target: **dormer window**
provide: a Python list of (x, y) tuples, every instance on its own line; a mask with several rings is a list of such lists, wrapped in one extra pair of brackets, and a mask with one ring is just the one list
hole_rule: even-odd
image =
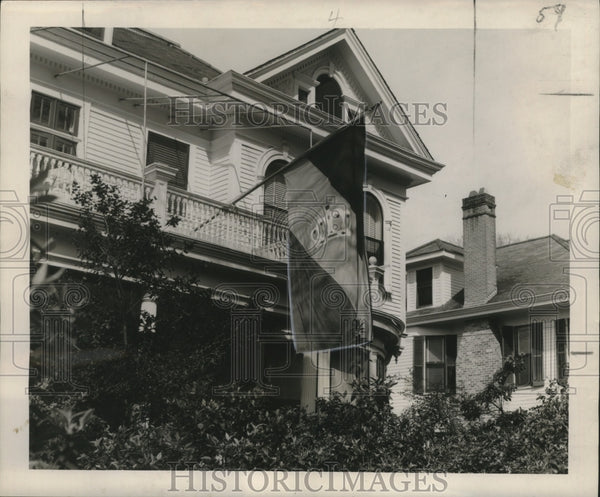
[(331, 77), (327, 75), (322, 75), (317, 78), (319, 84), (316, 88), (315, 97), (315, 101), (319, 109), (331, 115), (341, 119), (342, 117), (342, 92), (338, 83)]
[(433, 271), (431, 266), (427, 268), (421, 269), (416, 271), (417, 287), (417, 307), (423, 307), (432, 305), (433, 301), (432, 297), (433, 277)]

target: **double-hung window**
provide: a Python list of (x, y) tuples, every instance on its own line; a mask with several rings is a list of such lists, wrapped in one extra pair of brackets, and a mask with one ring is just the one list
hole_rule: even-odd
[(30, 120), (31, 124), (30, 135), (30, 140), (33, 144), (49, 148), (70, 155), (76, 155), (77, 136), (80, 107), (76, 106), (55, 98), (36, 92), (32, 92), (30, 111)]
[(531, 385), (536, 386), (543, 385), (544, 381), (543, 354), (543, 322), (533, 322), (528, 325), (503, 328), (503, 341), (502, 345), (504, 358), (513, 357), (518, 355), (522, 356), (523, 362), (523, 368), (515, 374), (514, 380), (517, 386), (526, 386)]
[(456, 365), (457, 339), (456, 335), (447, 335), (445, 336), (419, 336), (413, 338), (413, 392), (418, 393), (442, 392), (451, 393), (456, 393)]
[(429, 267), (422, 269), (416, 271), (417, 297), (417, 307), (431, 306), (433, 302), (433, 267)]

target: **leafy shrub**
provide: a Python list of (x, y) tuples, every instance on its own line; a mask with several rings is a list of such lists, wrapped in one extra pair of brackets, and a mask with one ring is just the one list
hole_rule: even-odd
[[(542, 398), (540, 405), (527, 411), (502, 412), (484, 419), (469, 420), (461, 415), (461, 399), (436, 393), (423, 396), (410, 408), (399, 415), (394, 414), (385, 400), (389, 393), (390, 382), (373, 382), (354, 385), (360, 394), (351, 399), (339, 395), (318, 401), (316, 412), (308, 412), (296, 405), (281, 406), (258, 390), (233, 392), (226, 396), (192, 395), (185, 400), (176, 398), (169, 407), (170, 419), (152, 420), (148, 403), (134, 404), (126, 421), (113, 429), (92, 415), (80, 431), (67, 434), (63, 422), (31, 457), (51, 467), (94, 469), (168, 469), (168, 462), (194, 461), (201, 468), (240, 470), (256, 469), (382, 471), (425, 471), (519, 473), (563, 473), (567, 472), (568, 416), (566, 391), (551, 392)], [(39, 415), (31, 420), (43, 426), (45, 417)], [(47, 416), (56, 406), (48, 405), (44, 412)]]

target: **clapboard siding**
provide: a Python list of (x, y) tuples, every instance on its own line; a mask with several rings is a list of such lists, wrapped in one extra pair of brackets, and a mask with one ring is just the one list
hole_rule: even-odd
[(464, 288), (464, 275), (463, 271), (458, 269), (451, 268), (449, 269), (450, 277), (450, 294), (449, 298), (451, 298), (459, 292)]
[(406, 291), (407, 295), (407, 299), (406, 303), (407, 311), (411, 311), (416, 309), (416, 270), (412, 270), (407, 272), (406, 276), (407, 280)]
[(207, 151), (204, 147), (194, 146), (190, 148), (192, 149), (189, 177), (189, 190), (194, 193), (208, 197), (211, 195), (211, 167)]
[(432, 276), (432, 305), (435, 307), (443, 304), (445, 295), (445, 285), (448, 275), (442, 271), (442, 265), (438, 263), (433, 265)]
[[(256, 184), (257, 180), (257, 166), (260, 158), (264, 151), (265, 150), (247, 143), (243, 143), (241, 146), (241, 155), (239, 175), (241, 190), (246, 191)], [(261, 189), (258, 189), (243, 200), (242, 205), (245, 208), (254, 210), (260, 201)]]
[(123, 117), (111, 114), (94, 106), (91, 107), (87, 133), (86, 158), (91, 161), (130, 173), (140, 175), (143, 152), (143, 136), (141, 127), (136, 123), (130, 121)]
[(387, 374), (394, 377), (397, 383), (393, 388), (393, 393), (390, 399), (391, 406), (397, 414), (398, 413), (410, 406), (412, 402), (411, 393), (412, 395), (412, 369), (413, 347), (413, 336), (410, 335), (402, 339), (403, 350), (398, 358), (397, 363), (393, 358), (390, 362), (387, 368)]
[(402, 237), (402, 201), (389, 195), (387, 201), (391, 217), (390, 238), (391, 245), (384, 248), (390, 254), (389, 265), (385, 270), (391, 272), (391, 276), (388, 280), (390, 283), (388, 290), (391, 294), (391, 300), (384, 305), (383, 310), (397, 316), (403, 320), (405, 319), (404, 299), (405, 291), (405, 255)]
[(210, 183), (210, 198), (218, 201), (225, 202), (230, 201), (231, 171), (231, 166), (219, 164), (211, 166)]

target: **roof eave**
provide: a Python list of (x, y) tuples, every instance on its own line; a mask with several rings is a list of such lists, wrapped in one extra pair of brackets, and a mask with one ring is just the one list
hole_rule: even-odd
[(516, 306), (514, 301), (510, 300), (498, 302), (493, 302), (474, 307), (462, 307), (457, 309), (435, 312), (430, 314), (419, 316), (411, 316), (411, 312), (407, 313), (407, 327), (429, 324), (439, 324), (439, 323), (478, 317), (494, 315), (520, 311), (524, 311), (549, 305), (559, 306), (570, 303), (568, 295), (558, 300), (555, 293), (536, 296), (536, 302), (528, 306)]

